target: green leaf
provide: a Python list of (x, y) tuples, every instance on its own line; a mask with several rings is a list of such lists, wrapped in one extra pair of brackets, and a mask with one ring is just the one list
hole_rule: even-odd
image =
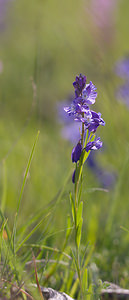
[(75, 217), (76, 219), (75, 211), (75, 207), (73, 198), (71, 192), (70, 193), (70, 200), (72, 212), (73, 221), (75, 224)]
[(33, 158), (34, 152), (37, 142), (40, 132), (39, 130), (37, 134), (33, 145), (32, 148), (28, 162), (25, 173), (22, 186), (21, 189), (20, 195), (18, 201), (17, 211), (17, 215), (18, 215), (21, 201), (25, 185), (27, 177), (30, 167), (31, 163)]
[(13, 251), (13, 247), (11, 239), (11, 233), (9, 228), (7, 222), (6, 223), (5, 220), (5, 218), (1, 210), (0, 211), (0, 216), (2, 220), (3, 223), (5, 222), (5, 224), (4, 226), (7, 234), (9, 247), (12, 249), (12, 253)]
[(77, 278), (74, 282), (71, 289), (70, 294), (71, 297), (74, 297), (76, 294), (79, 288), (79, 279), (77, 276)]
[(0, 262), (1, 260), (1, 254), (2, 246), (2, 242), (4, 238), (3, 234), (7, 223), (7, 219), (5, 219), (0, 229)]
[(66, 235), (66, 239), (67, 241), (69, 237), (72, 229), (73, 229), (71, 222), (71, 219), (69, 215), (67, 217), (67, 230)]
[(83, 202), (81, 201), (78, 208), (77, 213), (77, 226), (78, 226), (82, 218), (83, 206)]
[(87, 256), (86, 255), (86, 259), (84, 261), (85, 256), (83, 259), (82, 271), (83, 270), (88, 266), (86, 265), (88, 265), (90, 260), (91, 260), (92, 255), (94, 251), (94, 246), (95, 245), (91, 246), (90, 250)]
[(3, 160), (3, 190), (1, 202), (1, 209), (2, 213), (4, 213), (6, 202), (7, 187), (7, 177), (6, 166), (6, 162), (7, 161)]
[(82, 279), (82, 283), (83, 291), (86, 291), (88, 288), (88, 272), (87, 268), (85, 268), (83, 274)]
[(87, 300), (91, 300), (92, 299), (93, 291), (92, 284), (90, 284), (89, 289), (88, 289), (86, 298)]
[[(79, 159), (79, 164), (76, 170), (76, 180), (79, 181), (80, 181), (80, 179), (82, 172), (83, 166), (89, 155), (91, 150), (87, 152), (86, 152), (84, 148), (81, 154), (80, 161)], [(95, 139), (95, 135), (90, 135), (89, 139), (87, 139), (91, 141), (90, 142), (94, 141)]]
[(120, 226), (120, 228), (127, 232), (128, 234), (129, 232), (129, 230), (126, 228), (122, 226)]
[(78, 275), (79, 278), (80, 271), (78, 263), (76, 256), (73, 251), (72, 249), (72, 257), (75, 264), (75, 265)]
[(78, 249), (79, 249), (81, 239), (81, 235), (82, 229), (83, 220), (82, 217), (77, 227), (76, 237), (76, 241)]
[(71, 256), (64, 252), (56, 248), (51, 247), (46, 245), (38, 244), (24, 244), (23, 247), (25, 247), (30, 248), (28, 247), (34, 248), (47, 249), (45, 250), (51, 251), (57, 253), (59, 253), (63, 255), (69, 259), (70, 261), (72, 259)]

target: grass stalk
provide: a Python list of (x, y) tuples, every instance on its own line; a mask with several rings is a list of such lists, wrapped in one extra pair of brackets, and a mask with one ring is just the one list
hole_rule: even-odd
[(34, 153), (37, 142), (39, 135), (40, 131), (39, 130), (37, 134), (33, 145), (32, 148), (29, 158), (26, 169), (22, 185), (19, 198), (18, 201), (16, 215), (13, 228), (12, 241), (13, 239), (13, 248), (15, 254), (15, 246), (16, 234), (17, 220), (19, 213), (20, 206), (22, 198), (25, 185), (27, 177), (30, 167)]

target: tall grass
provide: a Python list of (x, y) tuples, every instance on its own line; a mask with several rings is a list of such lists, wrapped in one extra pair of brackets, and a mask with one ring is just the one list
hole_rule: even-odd
[[(115, 174), (114, 186), (104, 189), (95, 172), (88, 167), (84, 167), (81, 196), (83, 200), (83, 227), (81, 239), (80, 256), (84, 273), (82, 284), (86, 294), (86, 299), (94, 299), (106, 279), (127, 288), (129, 284), (128, 255), (129, 237), (128, 233), (129, 225), (128, 212), (129, 206), (128, 196), (129, 192), (128, 183), (129, 166), (128, 161), (129, 120), (128, 116), (129, 112), (124, 103), (116, 101), (116, 90), (123, 81), (114, 72), (114, 67), (118, 59), (128, 54), (128, 1), (117, 2), (114, 17), (114, 30), (112, 30), (112, 39), (105, 42), (106, 35), (104, 30), (98, 34), (98, 29), (93, 26), (93, 16), (88, 14), (89, 1), (69, 1), (55, 2), (51, 0), (43, 2), (34, 0), (27, 6), (25, 1), (11, 1), (4, 30), (0, 32), (0, 59), (3, 64), (3, 70), (0, 75), (0, 136), (1, 140), (0, 157), (0, 276), (1, 295), (10, 298), (10, 290), (16, 285), (26, 300), (27, 294), (35, 299), (41, 298), (39, 291), (35, 286), (36, 282), (35, 270), (37, 270), (38, 281), (41, 286), (48, 286), (67, 293), (76, 299), (80, 297), (80, 290), (75, 261), (75, 228), (72, 222), (72, 213), (69, 195), (72, 188), (71, 176), (72, 172), (70, 154), (73, 146), (60, 135), (61, 127), (58, 122), (56, 102), (67, 98), (71, 92), (71, 83), (76, 74), (83, 73), (93, 80), (98, 89), (98, 99), (96, 105), (96, 111), (101, 111), (106, 122), (103, 132), (100, 128), (99, 133), (104, 143), (103, 151), (96, 155), (96, 161), (104, 170)], [(36, 268), (34, 265), (33, 254), (35, 258)]]

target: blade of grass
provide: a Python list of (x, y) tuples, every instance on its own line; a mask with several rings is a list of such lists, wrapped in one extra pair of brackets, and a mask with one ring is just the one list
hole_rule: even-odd
[(125, 158), (124, 162), (122, 161), (121, 173), (120, 173), (118, 181), (114, 191), (113, 197), (111, 203), (108, 217), (106, 227), (106, 232), (107, 234), (111, 232), (112, 228), (112, 226), (115, 215), (118, 205), (119, 200), (121, 201), (120, 195), (121, 195), (123, 180), (124, 182), (124, 176), (126, 173), (128, 169), (129, 165), (129, 151), (128, 151)]
[(44, 300), (44, 298), (39, 284), (37, 272), (36, 262), (35, 257), (32, 251), (33, 263), (34, 263), (35, 275), (37, 285), (39, 292), (40, 295), (42, 300)]
[[(13, 248), (11, 240), (11, 233), (9, 229), (7, 222), (5, 225), (5, 229), (7, 234), (8, 240), (8, 242), (12, 251), (13, 251)], [(3, 223), (5, 222), (5, 218), (1, 210), (0, 211), (0, 216), (2, 220), (2, 224)]]
[(123, 226), (120, 226), (120, 228), (127, 232), (129, 235), (129, 230)]
[(49, 246), (38, 244), (40, 245), (34, 244), (24, 244), (24, 247), (38, 248), (43, 249), (54, 252), (60, 253), (64, 255), (65, 256), (70, 260), (73, 258), (67, 254), (68, 253), (63, 252), (60, 250), (56, 248), (53, 248)]
[(3, 162), (3, 192), (1, 202), (1, 210), (3, 214), (4, 212), (6, 202), (6, 198), (7, 186), (7, 180), (6, 167), (6, 163), (4, 159)]
[(45, 219), (46, 218), (51, 214), (49, 213), (45, 216), (46, 217), (42, 219), (31, 231), (24, 239), (16, 249), (16, 254), (18, 251), (24, 244), (32, 235), (40, 226), (41, 224)]
[[(3, 232), (4, 233), (5, 227), (8, 220), (7, 219), (3, 223), (0, 229), (0, 262), (1, 262), (2, 244), (4, 238)], [(6, 232), (6, 231), (5, 231)], [(7, 233), (6, 234), (7, 234)]]
[[(20, 228), (17, 232), (18, 240), (17, 238), (17, 243), (20, 244), (21, 244), (22, 240), (23, 241), (25, 233), (27, 229), (30, 225), (32, 228), (32, 224), (33, 224), (39, 221), (44, 214), (44, 208), (42, 211), (40, 208), (40, 212), (35, 215), (32, 218), (32, 215), (28, 218), (22, 227), (20, 227)], [(45, 228), (42, 232), (43, 235), (45, 231)], [(49, 214), (51, 214), (50, 212), (49, 210)], [(45, 219), (45, 216), (44, 217)], [(44, 238), (45, 240), (45, 237)]]
[(13, 243), (13, 249), (15, 253), (15, 248), (16, 232), (17, 220), (19, 212), (19, 210), (22, 198), (25, 185), (27, 177), (29, 170), (32, 160), (34, 153), (35, 148), (36, 146), (40, 131), (39, 130), (36, 136), (36, 138), (32, 147), (32, 148), (29, 158), (25, 173), (21, 189), (20, 194), (18, 201), (17, 208), (16, 217), (14, 222), (13, 231), (12, 237)]

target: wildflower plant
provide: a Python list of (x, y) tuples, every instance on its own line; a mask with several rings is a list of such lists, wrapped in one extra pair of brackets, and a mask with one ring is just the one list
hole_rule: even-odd
[(91, 105), (95, 103), (97, 95), (96, 89), (95, 85), (91, 81), (87, 85), (87, 78), (81, 74), (78, 77), (77, 75), (73, 84), (75, 91), (75, 96), (70, 106), (64, 107), (64, 109), (69, 116), (73, 116), (73, 121), (80, 123), (80, 136), (78, 141), (72, 151), (71, 157), (72, 161), (75, 165), (74, 171), (72, 177), (72, 181), (74, 185), (74, 195), (70, 194), (70, 199), (72, 211), (73, 222), (75, 230), (75, 239), (76, 251), (73, 255), (80, 284), (80, 287), (82, 298), (84, 294), (84, 288), (82, 285), (83, 278), (84, 276), (85, 270), (82, 270), (81, 266), (80, 255), (80, 249), (81, 237), (83, 221), (83, 201), (81, 201), (82, 179), (82, 174), (83, 166), (86, 161), (92, 150), (99, 150), (102, 146), (102, 142), (99, 137), (96, 137), (96, 133), (97, 129), (100, 125), (104, 126), (105, 123), (101, 116), (100, 112), (96, 112), (91, 109)]

